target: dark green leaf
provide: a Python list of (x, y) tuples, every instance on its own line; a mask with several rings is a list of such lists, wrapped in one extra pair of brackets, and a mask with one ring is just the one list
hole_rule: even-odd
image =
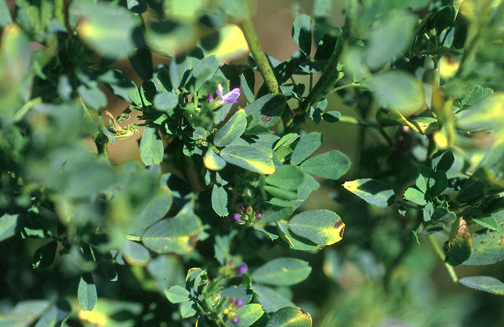
[(308, 277), (311, 271), (311, 268), (307, 262), (302, 260), (290, 258), (279, 258), (268, 262), (254, 271), (251, 276), (255, 282), (281, 286), (288, 286), (300, 283)]
[(392, 188), (385, 184), (381, 182), (368, 178), (364, 179), (360, 179), (352, 181), (348, 181), (343, 184), (344, 188), (358, 196), (370, 204), (383, 208), (391, 205), (394, 201), (395, 193)]
[(244, 108), (247, 115), (248, 123), (247, 130), (250, 130), (254, 127), (258, 125), (262, 127), (271, 127), (277, 123), (286, 105), (286, 98), (282, 95), (278, 95), (268, 94), (261, 97), (250, 104)]
[(57, 241), (52, 241), (36, 250), (32, 260), (32, 265), (34, 269), (45, 269), (51, 266), (54, 260), (56, 252), (57, 246)]
[[(301, 164), (300, 167), (304, 172), (308, 173), (325, 178), (337, 180), (347, 172), (350, 166), (350, 161), (348, 157), (344, 154), (337, 150), (334, 150), (308, 159)], [(293, 157), (295, 153), (294, 151)]]
[(255, 82), (255, 77), (254, 70), (250, 68), (245, 68), (241, 76), (241, 88), (248, 102), (250, 103), (254, 102), (255, 98), (254, 94)]
[(141, 139), (140, 146), (140, 157), (143, 163), (148, 166), (158, 164), (162, 161), (164, 152), (164, 148), (163, 143), (158, 134), (157, 128), (149, 127), (145, 127), (143, 135)]
[(450, 235), (446, 256), (446, 260), (450, 265), (455, 266), (460, 265), (470, 257), (471, 253), (471, 235), (468, 230), (466, 221), (462, 218), (460, 218), (454, 222)]
[(317, 132), (312, 132), (302, 137), (297, 144), (291, 157), (290, 161), (292, 165), (298, 165), (306, 159), (320, 147), (322, 143), (321, 137), (322, 137), (321, 133)]
[(311, 50), (312, 36), (311, 32), (312, 26), (311, 18), (307, 15), (303, 14), (299, 14), (294, 21), (292, 29), (292, 37), (295, 42), (299, 47), (303, 54), (309, 57)]
[(504, 283), (493, 277), (485, 276), (473, 276), (471, 277), (465, 277), (460, 279), (459, 282), (464, 285), (471, 288), (483, 291), (494, 294), (500, 295), (504, 295)]
[(341, 117), (341, 113), (338, 111), (330, 111), (323, 114), (322, 117), (324, 120), (330, 123), (334, 123), (339, 121)]
[(84, 311), (89, 311), (93, 310), (97, 300), (97, 293), (96, 286), (93, 280), (91, 273), (86, 273), (81, 276), (78, 288), (78, 300), (81, 307)]

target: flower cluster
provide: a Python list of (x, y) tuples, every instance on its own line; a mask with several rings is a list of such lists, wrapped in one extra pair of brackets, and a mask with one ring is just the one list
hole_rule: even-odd
[(239, 224), (244, 224), (248, 223), (250, 224), (261, 219), (263, 214), (260, 210), (258, 205), (253, 206), (255, 207), (250, 206), (250, 205), (246, 207), (242, 204), (240, 204), (239, 209), (239, 211), (233, 215), (234, 220)]
[(230, 320), (236, 325), (240, 322), (240, 318), (238, 316), (235, 312), (238, 309), (243, 306), (244, 302), (244, 298), (239, 298), (237, 299), (233, 296), (229, 298), (228, 306), (227, 307), (224, 311), (224, 313), (227, 317)]

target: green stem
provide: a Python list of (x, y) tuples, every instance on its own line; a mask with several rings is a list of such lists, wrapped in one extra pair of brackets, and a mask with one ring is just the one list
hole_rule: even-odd
[(433, 235), (432, 234), (427, 236), (427, 237), (435, 251), (443, 262), (453, 282), (456, 283), (458, 282), (458, 278), (452, 266), (445, 262), (445, 255), (436, 241)]
[(381, 125), (379, 123), (365, 120), (349, 116), (341, 116), (339, 119), (339, 121), (351, 124), (368, 127), (376, 128), (381, 129)]
[(15, 113), (13, 117), (13, 120), (15, 123), (21, 120), (28, 112), (33, 106), (42, 102), (42, 98), (41, 97), (37, 97), (37, 98), (32, 99), (25, 103), (18, 112)]
[(281, 94), (278, 82), (276, 78), (264, 51), (261, 45), (255, 29), (250, 16), (247, 16), (241, 23), (240, 25), (251, 52), (253, 55), (258, 67), (259, 71), (263, 78), (270, 93), (275, 94)]

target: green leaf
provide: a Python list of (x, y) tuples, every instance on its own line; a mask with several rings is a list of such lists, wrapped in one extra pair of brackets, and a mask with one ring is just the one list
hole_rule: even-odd
[(148, 228), (142, 238), (142, 241), (147, 248), (158, 253), (173, 253), (183, 255), (193, 251), (195, 236), (201, 232), (201, 221), (197, 216), (191, 213), (180, 213), (173, 218), (165, 219), (154, 224)]
[(138, 106), (142, 105), (141, 97), (137, 85), (126, 76), (125, 73), (117, 69), (112, 69), (99, 76), (99, 81), (103, 82), (107, 88), (109, 88), (114, 94), (127, 101), (131, 101)]
[(299, 14), (295, 19), (292, 28), (292, 37), (295, 42), (298, 46), (303, 54), (309, 56), (311, 51), (312, 37), (312, 33), (311, 31), (312, 27), (312, 23), (311, 18), (307, 15), (303, 14)]
[(322, 142), (322, 134), (319, 132), (311, 132), (300, 139), (295, 148), (292, 154), (290, 162), (293, 165), (298, 165), (306, 159), (312, 154), (321, 146)]
[(410, 187), (405, 191), (404, 196), (404, 198), (409, 201), (413, 202), (419, 205), (423, 206), (427, 204), (424, 193), (423, 193), (415, 188), (411, 187)]
[(487, 228), (493, 230), (498, 230), (499, 228), (496, 220), (493, 216), (489, 215), (485, 216), (484, 216), (476, 218), (473, 217), (472, 220), (474, 222), (485, 228)]
[(268, 175), (275, 172), (275, 168), (272, 160), (273, 156), (271, 149), (261, 146), (256, 145), (252, 146), (235, 145), (237, 146), (230, 145), (220, 151), (220, 155), (225, 161), (251, 171)]
[(387, 63), (401, 57), (410, 45), (414, 30), (417, 24), (417, 20), (414, 16), (402, 11), (392, 11), (387, 17), (376, 24), (370, 33), (369, 42), (365, 50), (364, 60), (371, 70), (382, 67)]
[(0, 2), (0, 26), (4, 28), (9, 24), (13, 21), (12, 20), (9, 10), (5, 1), (1, 1), (3, 2)]
[(197, 307), (195, 303), (191, 301), (184, 301), (186, 302), (182, 302), (180, 306), (180, 311), (182, 318), (186, 318), (193, 317), (198, 311), (197, 312)]
[(272, 288), (265, 286), (257, 284), (252, 284), (252, 290), (256, 293), (258, 302), (263, 306), (265, 311), (269, 313), (274, 312), (284, 307), (295, 306), (295, 304), (281, 294), (277, 292)]
[(228, 199), (228, 195), (224, 187), (214, 184), (212, 190), (211, 200), (213, 209), (219, 216), (224, 217), (229, 215), (228, 208), (227, 210)]
[(266, 183), (280, 188), (286, 190), (295, 191), (303, 183), (304, 179), (304, 174), (300, 171), (298, 167), (290, 165), (286, 165), (288, 166), (283, 166), (277, 169), (275, 173), (265, 178)]
[(268, 262), (257, 269), (250, 275), (255, 282), (273, 285), (286, 286), (294, 285), (306, 279), (309, 275), (312, 269), (307, 262), (299, 259), (287, 258), (279, 258)]
[(244, 69), (242, 74), (240, 77), (241, 83), (240, 83), (242, 91), (246, 98), (249, 103), (251, 103), (255, 101), (254, 91), (255, 81), (255, 77), (254, 70), (249, 67)]
[(140, 208), (139, 206), (132, 216), (136, 218), (128, 220), (127, 231), (130, 235), (141, 236), (149, 226), (161, 219), (167, 214), (172, 204), (173, 200), (171, 193), (168, 189), (160, 187), (156, 189), (151, 189), (151, 197)]
[(306, 211), (296, 215), (290, 220), (289, 225), (290, 229), (296, 234), (305, 238), (319, 245), (330, 245), (340, 241), (343, 236), (345, 225), (339, 216), (334, 212), (322, 209), (320, 210), (316, 210)]
[(468, 106), (476, 104), (479, 101), (493, 94), (493, 90), (489, 88), (483, 87), (480, 85), (473, 85), (468, 87), (464, 97), (461, 101), (462, 106)]
[(315, 243), (307, 239), (297, 235), (293, 233), (290, 229), (288, 224), (282, 220), (278, 220), (276, 224), (278, 231), (278, 233), (282, 239), (289, 245), (289, 247), (295, 250), (308, 251), (315, 251), (319, 250), (319, 246)]
[(34, 269), (44, 269), (50, 267), (54, 260), (56, 252), (57, 246), (57, 241), (52, 241), (36, 250), (32, 260), (32, 265)]
[(504, 283), (493, 277), (485, 276), (473, 276), (469, 277), (460, 278), (459, 282), (464, 285), (471, 288), (475, 289), (498, 295), (504, 295)]
[(107, 106), (107, 99), (104, 93), (97, 87), (89, 88), (81, 84), (77, 89), (78, 94), (82, 99), (86, 105), (93, 109), (98, 110), (103, 108)]
[(81, 278), (79, 283), (78, 290), (78, 300), (81, 307), (84, 311), (92, 311), (97, 301), (97, 293), (96, 286), (93, 280), (91, 273), (84, 273)]
[(173, 20), (166, 20), (164, 21), (156, 21), (147, 25), (146, 34), (146, 40), (151, 50), (165, 56), (171, 57), (175, 57), (177, 53), (179, 53), (191, 47), (196, 43), (197, 37), (197, 32), (194, 25)]
[(124, 240), (122, 244), (122, 254), (124, 258), (130, 265), (143, 267), (147, 265), (150, 260), (150, 252), (144, 246), (139, 243), (132, 241), (128, 240)]
[(206, 168), (212, 170), (216, 171), (221, 170), (225, 167), (226, 163), (226, 161), (216, 154), (212, 149), (208, 149), (204, 156), (203, 161)]
[(472, 234), (472, 243), (473, 247), (471, 255), (468, 260), (464, 262), (464, 265), (489, 265), (504, 260), (504, 210), (502, 210), (492, 214), (496, 221), (499, 230), (488, 230), (484, 233), (478, 232)]
[(503, 126), (502, 123), (502, 104), (504, 101), (504, 93), (501, 92), (495, 93), (488, 97), (478, 102), (471, 107), (458, 113), (456, 117), (456, 124), (458, 128), (469, 131), (502, 131)]
[(433, 156), (432, 163), (432, 168), (436, 171), (441, 170), (446, 172), (450, 169), (454, 162), (455, 158), (452, 151), (447, 150), (449, 151), (438, 152)]
[(47, 327), (45, 326), (61, 327), (64, 322), (66, 321), (70, 314), (71, 310), (71, 305), (66, 301), (63, 300), (59, 301), (50, 308), (49, 311), (44, 314), (38, 321), (35, 325), (35, 327)]
[(190, 292), (186, 289), (178, 285), (175, 285), (165, 290), (164, 293), (168, 300), (172, 303), (179, 303), (190, 300)]
[(140, 315), (142, 313), (143, 307), (141, 303), (112, 300), (101, 298), (100, 299), (92, 311), (83, 311), (79, 312), (79, 318), (86, 322), (88, 324), (111, 327), (117, 327), (136, 326)]
[(162, 93), (157, 93), (154, 98), (154, 103), (153, 103), (155, 108), (161, 111), (168, 112), (168, 113), (172, 112), (174, 108), (176, 108), (179, 102), (179, 98), (178, 97), (175, 93), (169, 92), (160, 92)]
[(394, 201), (395, 191), (387, 185), (383, 183), (369, 178), (359, 179), (352, 181), (348, 181), (343, 184), (344, 188), (358, 196), (370, 204), (374, 205), (381, 208), (384, 208), (391, 205)]
[(322, 115), (322, 118), (326, 121), (330, 123), (334, 123), (339, 121), (341, 117), (341, 113), (338, 111), (328, 111)]
[(140, 157), (143, 163), (148, 166), (158, 164), (162, 161), (164, 152), (164, 148), (163, 143), (158, 134), (157, 128), (150, 127), (146, 126), (140, 143)]
[[(298, 197), (296, 192), (294, 192), (283, 189), (277, 187), (265, 185), (266, 186), (263, 186), (264, 190), (266, 191), (274, 197), (275, 197), (282, 200), (296, 200)], [(272, 204), (283, 206), (291, 206), (290, 202), (284, 205), (281, 205), (281, 202), (277, 202)]]
[(0, 217), (0, 242), (9, 238), (17, 234), (18, 225), (20, 222), (19, 215), (15, 215), (5, 214), (4, 215)]
[(27, 300), (19, 302), (11, 309), (9, 313), (0, 315), (0, 327), (21, 327), (32, 326), (35, 321), (45, 312), (49, 309), (51, 304), (50, 301), (44, 300)]
[(255, 101), (244, 108), (247, 115), (248, 123), (247, 130), (250, 130), (258, 125), (262, 127), (269, 128), (277, 123), (286, 105), (286, 98), (282, 95), (278, 95), (268, 94), (261, 97)]
[(337, 180), (347, 172), (350, 166), (350, 161), (348, 157), (344, 154), (337, 150), (335, 150), (310, 158), (303, 162), (300, 166), (301, 170), (308, 173), (325, 178)]
[(377, 100), (380, 107), (396, 109), (404, 116), (408, 116), (416, 112), (425, 106), (423, 88), (422, 84), (413, 76), (405, 72), (397, 70), (389, 70), (377, 75), (372, 76), (366, 83), (372, 91)]
[(231, 117), (227, 123), (218, 130), (215, 134), (214, 140), (214, 144), (219, 147), (223, 147), (229, 145), (238, 138), (244, 133), (247, 126), (247, 120), (245, 111), (242, 109), (240, 109)]
[(472, 244), (471, 243), (471, 235), (468, 230), (466, 221), (462, 218), (460, 218), (453, 223), (448, 246), (446, 253), (446, 260), (450, 265), (455, 266), (460, 265), (470, 257)]
[(264, 313), (264, 311), (261, 305), (256, 303), (251, 303), (253, 304), (248, 304), (241, 307), (237, 310), (236, 309), (235, 313), (240, 319), (239, 323), (235, 325), (241, 327), (247, 327), (251, 325), (261, 317)]
[(220, 64), (215, 55), (207, 56), (200, 61), (193, 65), (192, 74), (195, 79), (194, 86), (196, 91), (200, 89), (202, 85), (208, 81), (216, 72)]
[(137, 46), (134, 39), (134, 30), (137, 26), (137, 21), (133, 14), (126, 8), (109, 3), (100, 2), (96, 3), (85, 1), (79, 1), (69, 7), (72, 15), (81, 16), (77, 29), (79, 36), (92, 48), (109, 59), (116, 59), (120, 56), (133, 54)]
[(274, 313), (271, 318), (267, 323), (266, 327), (312, 327), (312, 319), (309, 313), (299, 308), (295, 307), (287, 307), (279, 310)]

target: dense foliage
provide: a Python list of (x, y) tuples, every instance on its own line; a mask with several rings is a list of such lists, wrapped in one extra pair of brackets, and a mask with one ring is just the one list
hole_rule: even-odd
[[(0, 326), (313, 326), (480, 326), (502, 325), (502, 269), (504, 257), (504, 8), (503, 0), (340, 0), (317, 0), (293, 7), (292, 38), (299, 50), (283, 62), (264, 54), (253, 23), (257, 2), (244, 0), (22, 0), (0, 2), (1, 49), (0, 56), (0, 290)], [(333, 141), (326, 131), (350, 124), (357, 132), (355, 141), (343, 135)], [(139, 159), (118, 164), (109, 151), (127, 152), (139, 148)], [(229, 61), (251, 51), (247, 61)], [(350, 116), (339, 108), (354, 108)], [(444, 270), (432, 273), (438, 262)]]

